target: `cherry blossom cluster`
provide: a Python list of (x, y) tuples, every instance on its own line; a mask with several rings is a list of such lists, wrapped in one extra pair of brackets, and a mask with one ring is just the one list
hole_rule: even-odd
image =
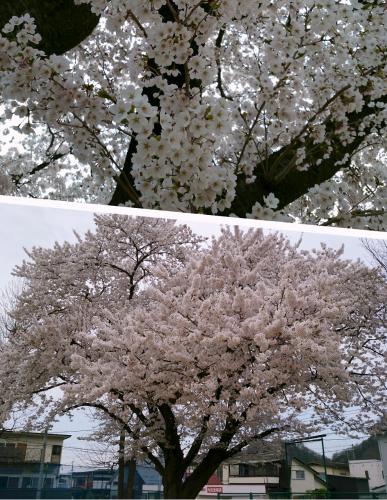
[[(382, 2), (294, 0), (184, 1), (148, 0), (76, 0), (90, 5), (94, 13), (102, 14), (99, 26), (85, 42), (66, 55), (45, 57), (38, 47), (40, 39), (29, 16), (14, 17), (3, 28), (0, 37), (0, 77), (6, 127), (11, 120), (26, 138), (16, 150), (6, 152), (0, 162), (3, 166), (2, 192), (108, 203), (111, 198), (126, 162), (130, 162), (130, 188), (126, 204), (146, 207), (232, 215), (239, 185), (254, 186), (258, 183), (256, 201), (241, 216), (308, 222), (318, 222), (383, 229), (385, 222), (384, 207), (377, 202), (386, 194), (385, 155), (386, 106), (385, 101), (386, 12)], [(318, 168), (331, 159), (339, 171), (312, 186), (291, 203), (282, 205), (275, 188), (282, 179)], [(348, 154), (335, 158), (338, 144), (342, 147), (356, 145)], [(286, 147), (290, 152), (283, 161), (275, 155)], [(366, 109), (360, 120), (350, 119)]]

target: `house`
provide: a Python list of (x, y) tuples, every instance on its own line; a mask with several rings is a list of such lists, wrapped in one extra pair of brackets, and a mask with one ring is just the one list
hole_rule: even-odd
[(212, 476), (197, 498), (202, 499), (207, 499), (216, 498), (219, 494), (223, 498), (227, 497), (231, 498), (247, 498), (252, 495), (255, 498), (267, 498), (268, 493), (279, 490), (279, 478), (281, 467), (281, 460), (277, 458), (276, 454), (264, 455), (261, 444), (249, 446), (244, 450), (233, 457), (222, 463), (216, 474)]
[[(312, 494), (317, 495), (317, 493), (324, 495), (324, 491), (331, 498), (358, 498), (359, 496), (369, 494), (368, 479), (354, 477), (344, 474), (346, 468), (342, 466), (333, 466), (327, 467), (327, 475), (325, 475), (325, 469), (319, 464), (307, 464), (300, 460), (294, 457), (291, 462), (290, 479), (289, 481), (291, 498), (304, 498), (306, 494)], [(338, 474), (329, 474), (329, 472), (338, 472)]]
[(107, 497), (109, 497), (114, 473), (113, 469), (91, 469), (89, 470), (83, 470), (60, 475), (58, 483), (61, 488), (69, 488), (85, 490), (95, 490), (107, 492)]
[(290, 493), (292, 498), (302, 498), (302, 495), (308, 492), (319, 490), (327, 491), (327, 482), (321, 477), (320, 473), (309, 465), (301, 461), (300, 459), (293, 457), (291, 462), (289, 483), (290, 481)]
[[(58, 483), (59, 487), (63, 489), (68, 489), (72, 498), (99, 498), (112, 499), (117, 498), (118, 482), (118, 469), (108, 468), (110, 469), (91, 469), (73, 472), (60, 475)], [(137, 498), (158, 499), (162, 497), (162, 482), (161, 477), (153, 467), (145, 463), (137, 463), (134, 484), (134, 489), (132, 493), (132, 498)], [(128, 479), (128, 465), (125, 470), (125, 483)]]
[[(44, 433), (3, 431), (0, 435), (0, 498), (10, 497), (10, 490), (19, 490), (20, 495), (27, 497), (29, 495), (21, 493), (23, 490), (36, 489), (38, 486), (41, 456), (44, 445)], [(59, 471), (61, 460), (62, 449), (64, 440), (71, 436), (63, 434), (47, 434), (44, 460), (43, 475), (43, 488), (56, 488), (58, 484)]]
[[(146, 462), (136, 462), (136, 471), (133, 495), (133, 498), (137, 498), (158, 499), (162, 497), (163, 486), (161, 477), (154, 467)], [(118, 471), (115, 471), (112, 482), (111, 493), (111, 498), (117, 498), (118, 482)], [(129, 468), (127, 464), (125, 471), (124, 481), (127, 482), (128, 478), (128, 472)]]
[(349, 467), (351, 477), (367, 478), (368, 480), (370, 490), (384, 486), (385, 486), (385, 481), (382, 464), (381, 460), (371, 459), (366, 460), (349, 460)]
[(154, 467), (144, 462), (142, 463), (138, 463), (136, 470), (139, 475), (143, 481), (142, 492), (144, 496), (148, 499), (157, 499), (162, 498), (162, 494), (163, 488), (162, 479), (159, 473), (155, 469)]
[[(2, 431), (0, 434), (0, 460), (2, 463), (7, 462), (19, 463), (32, 462), (40, 462), (44, 441), (44, 433), (30, 432)], [(44, 463), (60, 464), (63, 444), (63, 441), (72, 436), (63, 434), (47, 433)]]

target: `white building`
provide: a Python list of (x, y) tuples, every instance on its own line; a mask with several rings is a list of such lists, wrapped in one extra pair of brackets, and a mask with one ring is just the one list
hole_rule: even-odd
[(385, 481), (382, 464), (381, 460), (371, 459), (365, 460), (350, 460), (349, 462), (350, 476), (362, 478), (366, 477), (368, 479), (369, 485), (370, 490), (385, 485)]
[(311, 492), (317, 490), (327, 490), (326, 482), (320, 477), (320, 473), (311, 467), (295, 457), (294, 457), (291, 462), (290, 480), (291, 498), (297, 498), (303, 495), (307, 492)]
[[(23, 463), (28, 462), (40, 462), (44, 441), (44, 433), (17, 431), (3, 431), (0, 435), (0, 459), (10, 461), (12, 460)], [(63, 441), (72, 436), (65, 434), (48, 433), (46, 439), (44, 463), (60, 464), (63, 445)]]
[(256, 456), (241, 453), (225, 462), (220, 467), (218, 474), (214, 474), (210, 479), (208, 483), (201, 491), (197, 498), (203, 500), (216, 498), (220, 494), (222, 498), (245, 499), (251, 497), (255, 499), (262, 498), (268, 498), (268, 492), (273, 488), (278, 489), (279, 483), (279, 474), (281, 466), (279, 461), (264, 462), (259, 460)]
[[(39, 477), (40, 462), (43, 457), (44, 465), (43, 488), (49, 488), (57, 487), (63, 444), (64, 440), (70, 437), (70, 435), (60, 434), (47, 434), (46, 439), (43, 433), (29, 432), (3, 431), (0, 435), (0, 490), (8, 490), (22, 488), (37, 488)], [(44, 457), (41, 456), (45, 447), (45, 453)]]

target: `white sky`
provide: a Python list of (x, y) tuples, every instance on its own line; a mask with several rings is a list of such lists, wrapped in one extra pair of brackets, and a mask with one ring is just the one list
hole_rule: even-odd
[[(154, 216), (161, 212), (149, 211), (133, 211), (129, 209), (116, 209), (104, 207), (79, 205), (73, 203), (47, 202), (32, 200), (12, 199), (0, 196), (0, 293), (15, 279), (11, 275), (12, 269), (25, 258), (23, 247), (29, 249), (34, 246), (50, 247), (56, 242), (75, 241), (73, 229), (82, 234), (89, 229), (93, 229), (93, 211), (112, 211), (130, 214), (146, 213)], [(220, 232), (220, 222), (237, 223), (243, 226), (265, 226), (267, 230), (281, 230), (293, 243), (303, 236), (302, 247), (308, 249), (318, 247), (321, 241), (334, 248), (338, 248), (344, 243), (344, 257), (352, 259), (360, 258), (365, 261), (369, 259), (362, 246), (360, 237), (387, 238), (387, 233), (374, 233), (362, 231), (340, 230), (329, 228), (308, 227), (291, 224), (260, 223), (260, 221), (248, 221), (240, 219), (226, 219), (217, 217), (176, 214), (169, 214), (186, 223), (198, 234), (210, 236)], [(96, 447), (91, 443), (76, 439), (85, 435), (96, 425), (86, 414), (79, 412), (71, 422), (68, 418), (61, 418), (52, 431), (72, 434), (72, 438), (65, 440), (62, 463), (71, 466), (90, 464), (90, 457), (98, 454), (74, 448), (92, 449)], [(327, 455), (344, 448), (353, 442), (340, 436), (328, 435), (325, 443)], [(318, 444), (315, 451), (320, 451)]]

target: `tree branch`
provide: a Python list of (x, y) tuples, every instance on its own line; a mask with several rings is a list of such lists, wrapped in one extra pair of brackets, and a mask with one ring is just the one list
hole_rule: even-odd
[[(244, 176), (240, 175), (237, 182), (236, 195), (231, 208), (218, 215), (234, 214), (240, 217), (245, 217), (246, 213), (250, 213), (257, 202), (264, 204), (264, 197), (272, 192), (279, 200), (278, 211), (307, 193), (309, 189), (331, 178), (339, 171), (349, 167), (351, 160), (347, 161), (344, 165), (338, 163), (347, 155), (352, 157), (370, 132), (373, 125), (364, 130), (362, 135), (357, 134), (354, 140), (349, 144), (344, 144), (337, 130), (337, 124), (330, 116), (324, 123), (327, 133), (330, 138), (333, 151), (328, 159), (322, 160), (317, 166), (317, 160), (321, 160), (326, 152), (327, 146), (323, 143), (315, 145), (311, 137), (304, 142), (300, 140), (293, 142), (292, 147), (288, 145), (273, 153), (267, 158), (257, 164), (254, 170), (256, 180), (250, 184), (246, 184)], [(276, 169), (288, 169), (289, 163), (293, 162), (296, 150), (301, 147), (305, 148), (307, 162), (311, 165), (307, 171), (300, 171), (294, 168), (287, 172), (285, 176), (276, 180), (274, 175), (275, 171), (269, 167), (276, 165)], [(366, 99), (366, 103), (360, 112), (353, 112), (347, 115), (349, 126), (358, 132), (360, 124), (369, 116), (378, 111), (377, 106), (370, 106), (369, 99)], [(379, 103), (387, 103), (387, 94), (379, 99)]]

